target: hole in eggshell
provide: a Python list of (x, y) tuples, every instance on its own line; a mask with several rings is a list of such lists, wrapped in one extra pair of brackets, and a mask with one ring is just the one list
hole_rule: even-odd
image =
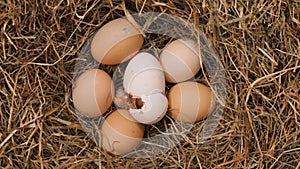
[(133, 97), (130, 93), (129, 95), (129, 99), (131, 104), (131, 108), (134, 109), (141, 109), (144, 105), (144, 103), (141, 98), (137, 98)]

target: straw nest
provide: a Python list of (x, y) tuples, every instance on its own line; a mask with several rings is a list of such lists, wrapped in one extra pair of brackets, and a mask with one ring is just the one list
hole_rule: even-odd
[[(160, 0), (141, 1), (136, 0), (121, 1), (103, 0), (90, 1), (84, 0), (76, 1), (70, 0), (14, 1), (0, 1), (1, 48), (0, 56), (0, 168), (300, 168), (300, 161), (300, 7), (300, 1), (279, 1), (275, 0), (263, 1), (203, 1)], [(74, 66), (78, 59), (78, 55), (87, 39), (104, 24), (113, 19), (124, 16), (125, 8), (131, 13), (159, 12), (181, 17), (198, 27), (215, 46), (225, 70), (227, 81), (227, 94), (224, 112), (216, 130), (206, 142), (200, 142), (199, 133), (202, 127), (202, 122), (197, 123), (178, 145), (164, 153), (150, 158), (130, 159), (111, 155), (105, 152), (87, 136), (75, 114), (71, 96)], [(155, 36), (149, 45), (163, 46), (167, 42), (165, 37)]]

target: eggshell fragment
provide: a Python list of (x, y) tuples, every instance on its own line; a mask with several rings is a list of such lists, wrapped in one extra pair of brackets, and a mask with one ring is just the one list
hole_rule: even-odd
[(112, 21), (106, 24), (100, 29), (98, 31), (93, 38), (91, 45), (91, 53), (94, 58), (99, 62), (103, 64), (110, 65), (118, 64), (128, 60), (136, 54), (141, 48), (144, 40), (143, 36), (139, 30), (134, 26), (125, 18), (120, 18)]
[(161, 66), (158, 60), (152, 55), (149, 53), (143, 52), (138, 54), (133, 58), (131, 59), (126, 68), (124, 75), (124, 80), (123, 85), (126, 92), (133, 95), (134, 96), (138, 97), (144, 95), (149, 95), (155, 93), (164, 93), (165, 89), (165, 80), (163, 71)]
[(212, 92), (210, 88), (200, 83), (194, 82), (183, 82), (177, 84), (170, 89), (167, 95), (167, 96), (169, 103), (168, 114), (175, 119), (180, 121), (187, 122), (196, 122), (202, 120), (209, 114), (212, 109), (214, 105), (214, 98)]
[(160, 93), (155, 93), (157, 94), (152, 94), (148, 96), (142, 96), (141, 99), (143, 103), (143, 106), (139, 109), (129, 109), (129, 111), (133, 118), (139, 122), (145, 124), (151, 124), (155, 123), (159, 121), (163, 118), (167, 111), (168, 105), (168, 101), (165, 95), (164, 95)]
[(113, 82), (111, 78), (105, 71), (98, 69), (92, 69), (85, 72), (78, 77), (74, 84), (72, 95), (74, 105), (77, 110), (84, 115), (91, 117), (96, 117), (101, 115), (106, 112), (111, 105), (113, 100), (114, 92), (114, 87)]
[(180, 39), (174, 41), (169, 44), (163, 49), (161, 54), (160, 57), (160, 62), (165, 72), (166, 81), (172, 83), (176, 83), (184, 81), (189, 79), (193, 77), (200, 69), (200, 59), (198, 53), (196, 49), (196, 43), (191, 40), (189, 40)]
[(144, 125), (141, 124), (135, 121), (131, 116), (128, 111), (129, 110), (117, 110), (113, 112), (105, 119), (105, 120), (101, 128), (102, 136), (102, 147), (107, 151), (116, 155), (124, 155), (134, 150), (140, 143), (143, 137), (144, 133)]

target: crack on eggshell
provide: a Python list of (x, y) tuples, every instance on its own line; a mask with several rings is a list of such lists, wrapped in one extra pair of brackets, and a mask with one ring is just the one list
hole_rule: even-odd
[(138, 97), (135, 97), (131, 94), (129, 94), (129, 99), (131, 104), (129, 105), (131, 105), (131, 109), (141, 109), (144, 105), (144, 101), (143, 103), (142, 98)]

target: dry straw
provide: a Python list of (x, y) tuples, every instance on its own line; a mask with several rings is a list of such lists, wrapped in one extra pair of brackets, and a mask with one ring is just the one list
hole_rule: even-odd
[[(125, 2), (108, 0), (84, 1), (63, 0), (21, 1), (6, 0), (0, 2), (0, 106), (0, 168), (300, 168), (300, 40), (300, 0), (289, 1), (274, 0), (266, 1), (208, 1), (130, 0)], [(228, 80), (226, 107), (216, 132), (204, 143), (200, 142), (199, 134), (203, 126), (202, 122), (197, 123), (180, 144), (163, 154), (147, 159), (129, 159), (113, 156), (103, 151), (87, 136), (75, 115), (71, 97), (73, 71), (79, 52), (88, 38), (104, 24), (111, 20), (125, 15), (124, 6), (131, 13), (156, 12), (171, 14), (185, 19), (199, 27), (214, 45), (220, 55)], [(146, 35), (147, 39), (145, 47), (157, 46), (162, 47), (170, 40), (166, 36)], [(148, 131), (159, 131), (153, 126), (149, 126)]]

